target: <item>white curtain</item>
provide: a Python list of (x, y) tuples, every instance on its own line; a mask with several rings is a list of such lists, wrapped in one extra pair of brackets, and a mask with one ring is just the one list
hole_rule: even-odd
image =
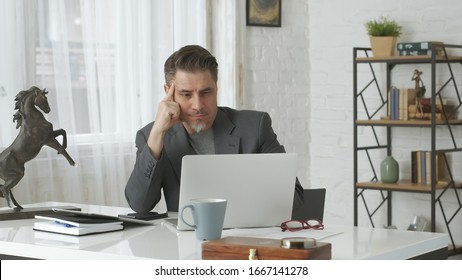
[(34, 65), (35, 57), (35, 31), (34, 27), (36, 20), (36, 5), (35, 1), (23, 1), (0, 0), (0, 38), (2, 38), (0, 45), (0, 118), (0, 147), (4, 147), (14, 139), (11, 135), (15, 135), (16, 131), (15, 126), (12, 121), (14, 112), (14, 97), (17, 93), (17, 89), (23, 89), (23, 85), (35, 84), (35, 71), (34, 67), (26, 67), (29, 65)]
[[(223, 31), (218, 28), (212, 28), (213, 19), (209, 15), (221, 11), (236, 13), (236, 8), (222, 8), (230, 5), (230, 1), (184, 0), (136, 0), (0, 0), (0, 33), (3, 42), (0, 46), (0, 118), (0, 151), (11, 144), (18, 132), (12, 121), (15, 93), (34, 85), (47, 89), (51, 112), (45, 116), (54, 125), (54, 129), (62, 128), (67, 131), (68, 146), (67, 150), (78, 166), (72, 168), (65, 159), (54, 150), (45, 146), (37, 157), (26, 164), (25, 176), (12, 191), (20, 204), (48, 201), (59, 201), (111, 205), (126, 205), (123, 189), (134, 164), (135, 153), (134, 140), (135, 132), (154, 118), (158, 102), (163, 96), (163, 63), (171, 53), (186, 44), (198, 44), (217, 52), (220, 66), (220, 81), (224, 88), (220, 88), (220, 105), (233, 106), (237, 90), (236, 69), (233, 58), (236, 53), (234, 41), (212, 44), (212, 38)], [(236, 32), (228, 30), (227, 37), (235, 36)], [(2, 198), (1, 205), (6, 205)]]

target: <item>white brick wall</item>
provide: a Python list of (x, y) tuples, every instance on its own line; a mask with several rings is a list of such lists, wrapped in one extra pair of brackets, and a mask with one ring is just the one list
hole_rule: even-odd
[(295, 152), (299, 154), (299, 169), (298, 176), (303, 185), (309, 185), (309, 136), (308, 132), (310, 108), (309, 103), (309, 61), (308, 34), (309, 30), (308, 13), (308, 3), (304, 1), (283, 1), (282, 28), (263, 27), (246, 27), (245, 81), (244, 103), (243, 108), (267, 111), (273, 119), (273, 127), (278, 136), (279, 140), (285, 147), (287, 152)]
[[(364, 26), (365, 21), (385, 15), (397, 20), (403, 27), (404, 34), (397, 41), (439, 40), (453, 44), (462, 44), (462, 2), (453, 0), (443, 0), (436, 2), (428, 0), (398, 1), (359, 0), (351, 1), (335, 0), (325, 1), (283, 0), (282, 28), (246, 27), (245, 102), (243, 107), (268, 111), (272, 116), (276, 133), (288, 151), (297, 152), (300, 156), (299, 176), (305, 188), (327, 187), (326, 223), (353, 225), (353, 132), (352, 47), (369, 47), (369, 39)], [(430, 219), (429, 195), (405, 193), (394, 193), (393, 210), (393, 224), (405, 230), (415, 214)], [(394, 132), (394, 151), (401, 166), (401, 176), (409, 176), (408, 150), (429, 148), (429, 130), (417, 128), (413, 130), (399, 129)], [(413, 68), (424, 70), (424, 83), (430, 85), (429, 68), (414, 65), (398, 70), (394, 76), (394, 81), (403, 85), (413, 86), (411, 79)], [(452, 224), (453, 236), (462, 236), (462, 217), (460, 213)], [(360, 203), (360, 225), (370, 225)], [(437, 230), (446, 231), (437, 207)], [(454, 160), (454, 174), (460, 177), (459, 172), (462, 161)], [(375, 222), (378, 227), (387, 222), (383, 213)], [(451, 204), (456, 200), (450, 196), (444, 200)], [(447, 132), (439, 131), (442, 136), (447, 138)], [(456, 135), (460, 140), (461, 132), (457, 131)], [(364, 129), (365, 136), (371, 134)], [(377, 196), (371, 195), (373, 201)], [(455, 242), (462, 243), (460, 238)]]

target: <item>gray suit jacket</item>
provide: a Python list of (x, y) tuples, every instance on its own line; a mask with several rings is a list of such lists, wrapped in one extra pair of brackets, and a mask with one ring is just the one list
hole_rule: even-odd
[[(182, 159), (184, 155), (196, 154), (189, 143), (187, 133), (182, 124), (178, 124), (169, 129), (164, 140), (164, 149), (159, 160), (153, 158), (146, 143), (153, 124), (152, 122), (137, 132), (135, 141), (137, 149), (135, 165), (125, 189), (125, 196), (131, 208), (137, 212), (150, 212), (160, 200), (162, 188), (164, 194), (168, 211), (178, 211), (181, 165)], [(271, 126), (271, 118), (267, 113), (247, 110), (240, 111), (224, 107), (219, 107), (213, 126), (215, 149), (216, 154), (278, 153), (285, 152), (284, 147), (280, 145)], [(303, 205), (303, 189), (297, 178), (295, 186), (294, 208)]]

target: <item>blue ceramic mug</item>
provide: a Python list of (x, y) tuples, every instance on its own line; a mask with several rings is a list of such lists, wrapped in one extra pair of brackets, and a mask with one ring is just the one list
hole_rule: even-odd
[[(227, 200), (223, 199), (209, 198), (199, 198), (197, 199), (192, 199), (190, 204), (186, 205), (180, 209), (179, 218), (187, 225), (195, 229), (197, 240), (217, 240), (221, 238), (226, 210)], [(184, 211), (189, 208), (192, 212), (193, 224), (186, 221), (183, 216)]]

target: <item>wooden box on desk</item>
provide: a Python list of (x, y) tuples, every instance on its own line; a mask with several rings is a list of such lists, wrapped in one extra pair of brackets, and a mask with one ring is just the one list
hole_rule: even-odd
[(326, 260), (331, 259), (331, 244), (329, 243), (317, 242), (315, 248), (299, 249), (290, 249), (281, 247), (281, 241), (276, 239), (255, 238), (247, 237), (226, 237), (219, 240), (209, 241), (202, 243), (202, 259), (207, 260), (248, 260), (251, 255), (250, 250), (254, 249), (256, 250), (254, 259), (265, 260), (306, 260), (310, 259), (317, 260)]

